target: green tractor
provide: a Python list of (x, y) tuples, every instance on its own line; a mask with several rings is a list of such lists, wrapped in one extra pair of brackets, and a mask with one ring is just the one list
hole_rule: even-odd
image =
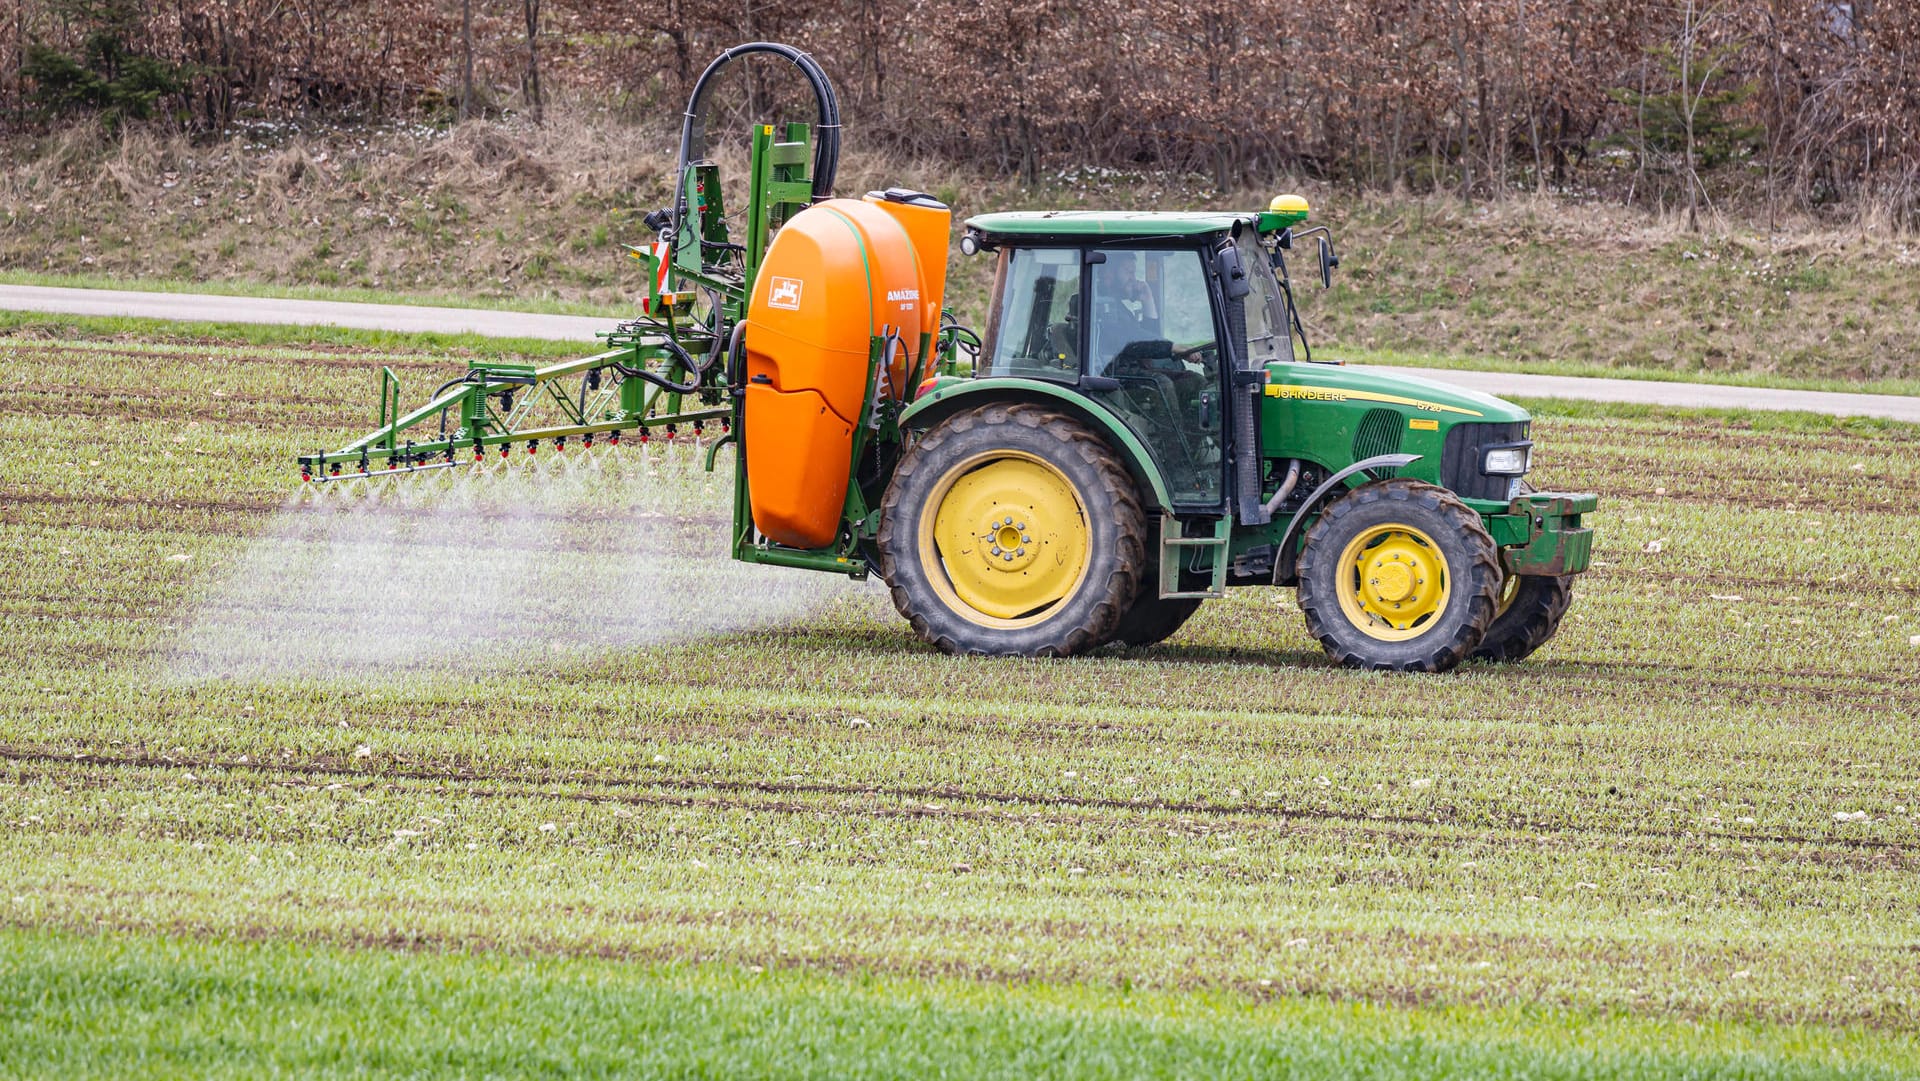
[[(727, 445), (736, 453), (732, 554), (740, 560), (884, 578), (896, 606), (923, 638), (949, 653), (1064, 657), (1110, 644), (1145, 647), (1172, 635), (1205, 601), (1235, 586), (1295, 586), (1309, 630), (1342, 665), (1406, 671), (1444, 671), (1470, 658), (1518, 661), (1550, 638), (1568, 607), (1573, 576), (1588, 567), (1595, 496), (1532, 489), (1530, 415), (1505, 401), (1436, 383), (1313, 361), (1297, 311), (1287, 259), (1312, 238), (1323, 287), (1337, 263), (1325, 229), (1304, 229), (1307, 203), (1285, 195), (1257, 213), (1048, 212), (984, 214), (963, 223), (962, 254), (997, 260), (986, 325), (977, 335), (941, 309), (950, 230), (945, 206), (901, 188), (855, 200), (830, 197), (840, 129), (830, 83), (806, 55), (759, 42), (723, 53), (697, 84), (682, 141), (680, 196), (651, 219), (660, 241), (635, 253), (652, 271), (643, 317), (610, 333), (603, 353), (547, 368), (476, 364), (419, 408), (402, 415), (391, 372), (382, 381), (381, 427), (347, 448), (300, 458), (308, 480), (381, 476), (456, 465), (461, 451), (619, 442), (621, 432), (720, 428), (707, 460)], [(733, 59), (761, 52), (795, 62), (814, 89), (820, 123), (754, 129), (742, 229), (726, 216), (717, 167), (702, 158), (701, 100), (711, 76)], [(557, 415), (536, 421), (534, 401)]]
[[(1362, 667), (1438, 671), (1473, 656), (1516, 661), (1551, 637), (1569, 604), (1572, 575), (1587, 567), (1596, 497), (1531, 490), (1529, 414), (1499, 399), (1421, 380), (1296, 359), (1295, 339), (1306, 347), (1285, 265), (1307, 211), (1304, 201), (1283, 197), (1266, 213), (1031, 213), (982, 215), (967, 222), (963, 250), (998, 255), (991, 310), (974, 372), (938, 379), (900, 418), (913, 437), (887, 491), (877, 552), (899, 608), (923, 635), (952, 651), (1072, 653), (1110, 641), (1146, 646), (1170, 635), (1207, 600), (1236, 585), (1296, 586), (1309, 629), (1336, 661)], [(1047, 539), (1025, 551), (1007, 526), (977, 551), (971, 503), (1022, 507), (1021, 492), (1031, 493), (1014, 521)], [(1336, 260), (1322, 236), (1318, 251), (1323, 279)], [(1036, 558), (1061, 547), (1076, 553), (1066, 561)]]

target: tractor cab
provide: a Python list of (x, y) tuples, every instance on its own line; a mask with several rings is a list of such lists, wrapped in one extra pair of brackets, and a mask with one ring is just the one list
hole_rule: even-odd
[(962, 249), (968, 253), (995, 252), (998, 260), (990, 312), (974, 377), (1037, 379), (1071, 388), (1102, 406), (1139, 440), (1168, 489), (1169, 508), (1181, 514), (1226, 514), (1232, 489), (1230, 449), (1237, 443), (1252, 451), (1258, 436), (1252, 408), (1233, 408), (1255, 393), (1268, 364), (1294, 359), (1294, 318), (1286, 283), (1274, 274), (1274, 239), (1306, 214), (1302, 200), (1296, 215), (1266, 214), (1134, 212), (1028, 212), (989, 214), (969, 219)]

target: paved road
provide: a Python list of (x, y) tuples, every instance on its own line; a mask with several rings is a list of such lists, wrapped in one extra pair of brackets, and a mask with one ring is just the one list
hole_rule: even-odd
[(1804, 411), (1839, 416), (1866, 416), (1920, 423), (1920, 397), (1789, 390), (1646, 380), (1588, 378), (1394, 366), (1375, 369), (1426, 378), (1508, 398), (1557, 398), (1703, 408)]
[(471, 333), (491, 337), (515, 337), (595, 343), (594, 332), (610, 330), (614, 319), (508, 312), (458, 308), (351, 303), (323, 301), (7, 285), (0, 285), (0, 309), (192, 321), (341, 327), (416, 333)]
[[(180, 320), (330, 326), (410, 332), (470, 333), (495, 337), (519, 337), (580, 342), (585, 348), (595, 345), (594, 332), (609, 329), (611, 319), (436, 307), (384, 305), (321, 301), (0, 285), (0, 309)], [(1814, 392), (1642, 380), (1622, 380), (1396, 367), (1385, 370), (1422, 377), (1508, 397), (1577, 399), (1686, 407), (1805, 411), (1844, 416), (1868, 416), (1920, 423), (1920, 397)]]

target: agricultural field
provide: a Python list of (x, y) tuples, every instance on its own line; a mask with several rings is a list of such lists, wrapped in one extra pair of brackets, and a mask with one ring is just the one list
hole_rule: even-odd
[(273, 1075), (1244, 1077), (1910, 1077), (1920, 1073), (1920, 563), (1920, 430), (1889, 423), (1536, 403), (1539, 480), (1603, 493), (1596, 558), (1560, 636), (1527, 663), (1414, 678), (1333, 669), (1307, 634), (1290, 590), (1247, 590), (1212, 605), (1163, 647), (1056, 661), (949, 659), (916, 641), (877, 585), (726, 563), (727, 460), (706, 475), (694, 446), (630, 445), (597, 458), (516, 463), (369, 491), (300, 492), (292, 455), (356, 435), (381, 364), (418, 395), (460, 368), (477, 343), (11, 317), (0, 330), (0, 875), (0, 1076)]

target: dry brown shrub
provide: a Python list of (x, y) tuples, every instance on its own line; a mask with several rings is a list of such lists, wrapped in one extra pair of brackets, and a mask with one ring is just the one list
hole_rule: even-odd
[(330, 176), (320, 156), (310, 150), (304, 139), (296, 139), (270, 153), (255, 173), (256, 179), (255, 189), (259, 196), (263, 208), (273, 211), (285, 211), (327, 185)]

